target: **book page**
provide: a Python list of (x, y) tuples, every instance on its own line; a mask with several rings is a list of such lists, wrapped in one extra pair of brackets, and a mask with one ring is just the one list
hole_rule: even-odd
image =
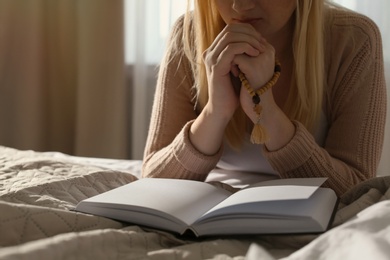
[(135, 181), (131, 183), (107, 192), (85, 200), (87, 202), (103, 203), (105, 207), (124, 210), (133, 210), (139, 212), (143, 211), (152, 214), (158, 215), (158, 212), (165, 212), (164, 217), (167, 217), (167, 214), (182, 221), (188, 225), (192, 224), (196, 219), (217, 204), (231, 195), (231, 193), (221, 188), (215, 187), (209, 184), (203, 182), (175, 179), (168, 179), (146, 178)]
[(276, 234), (299, 233), (311, 233), (324, 232), (329, 225), (334, 211), (337, 204), (337, 197), (334, 191), (328, 188), (318, 188), (316, 192), (308, 199), (298, 200), (287, 200), (246, 204), (241, 204), (232, 208), (230, 214), (217, 214), (219, 211), (212, 211), (208, 216), (199, 221), (194, 225), (199, 235), (234, 234)]
[[(202, 219), (212, 216), (227, 214), (232, 213), (237, 214), (246, 213), (243, 211), (247, 211), (253, 214), (278, 214), (283, 213), (278, 210), (278, 212), (273, 212), (274, 208), (272, 202), (280, 202), (294, 200), (301, 200), (310, 198), (319, 187), (327, 178), (297, 178), (295, 179), (283, 179), (267, 181), (250, 186), (235, 193), (228, 198), (217, 205), (205, 214)], [(263, 207), (255, 209), (251, 205), (251, 204), (259, 205), (261, 202)], [(288, 215), (292, 212), (291, 209), (285, 208), (286, 213), (283, 215)]]

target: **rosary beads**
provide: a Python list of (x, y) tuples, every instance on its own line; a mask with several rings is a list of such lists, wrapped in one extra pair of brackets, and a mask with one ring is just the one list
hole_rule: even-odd
[(252, 96), (252, 101), (254, 105), (253, 109), (257, 116), (257, 121), (254, 125), (251, 135), (251, 142), (255, 144), (264, 144), (268, 140), (268, 136), (265, 129), (260, 125), (262, 108), (260, 104), (261, 100), (260, 96), (275, 85), (281, 73), (281, 66), (280, 62), (276, 59), (273, 77), (263, 86), (256, 90), (253, 89), (250, 85), (244, 74), (242, 72), (238, 75), (243, 86), (247, 89), (248, 93)]

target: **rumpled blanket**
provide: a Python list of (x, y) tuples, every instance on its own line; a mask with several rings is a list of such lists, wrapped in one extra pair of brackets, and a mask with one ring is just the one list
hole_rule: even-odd
[(340, 202), (331, 230), (319, 235), (237, 236), (225, 237), (195, 238), (181, 237), (162, 231), (131, 225), (100, 217), (70, 211), (79, 201), (136, 180), (139, 176), (141, 161), (128, 161), (126, 167), (115, 169), (114, 165), (120, 165), (124, 161), (111, 161), (107, 164), (94, 163), (100, 160), (91, 160), (63, 155), (56, 153), (42, 153), (31, 151), (22, 151), (0, 146), (0, 259), (190, 259), (358, 259), (389, 259), (390, 251), (390, 176), (374, 178), (358, 185), (340, 198)]

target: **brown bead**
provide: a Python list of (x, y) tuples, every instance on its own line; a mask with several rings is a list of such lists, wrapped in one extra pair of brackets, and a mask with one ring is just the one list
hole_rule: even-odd
[(252, 98), (252, 102), (257, 105), (258, 104), (259, 104), (261, 100), (259, 95), (256, 93)]

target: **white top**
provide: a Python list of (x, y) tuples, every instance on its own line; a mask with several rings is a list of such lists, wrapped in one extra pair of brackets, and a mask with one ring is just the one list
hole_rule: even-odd
[[(217, 165), (217, 169), (213, 170), (205, 181), (222, 181), (233, 186), (244, 186), (252, 183), (266, 180), (279, 178), (278, 174), (271, 166), (262, 153), (263, 145), (252, 144), (250, 141), (250, 137), (248, 133), (241, 150), (235, 150), (226, 143), (225, 142), (223, 154)], [(328, 123), (325, 114), (322, 112), (319, 126), (314, 137), (318, 144), (323, 147), (327, 133), (328, 127)]]

